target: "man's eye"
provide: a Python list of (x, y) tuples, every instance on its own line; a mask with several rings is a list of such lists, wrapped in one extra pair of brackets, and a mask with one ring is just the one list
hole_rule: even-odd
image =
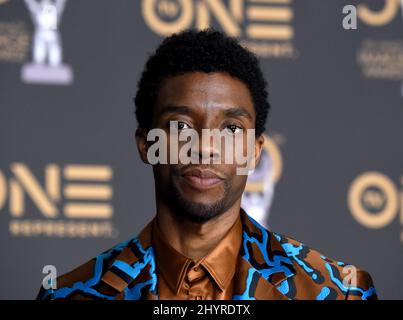
[(240, 133), (242, 130), (242, 128), (236, 125), (232, 124), (230, 126), (229, 124), (226, 128), (230, 133), (235, 134)]
[(170, 121), (170, 128), (174, 128), (178, 130), (186, 129), (190, 128), (190, 126), (184, 122), (180, 121)]

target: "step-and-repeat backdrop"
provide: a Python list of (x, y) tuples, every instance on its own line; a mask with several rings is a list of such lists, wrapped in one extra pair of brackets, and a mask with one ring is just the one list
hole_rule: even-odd
[(152, 171), (140, 161), (134, 141), (135, 122), (132, 100), (145, 61), (164, 37), (185, 28), (214, 27), (236, 37), (258, 55), (270, 88), (272, 112), (268, 120), (264, 153), (259, 168), (249, 178), (242, 205), (257, 219), (279, 233), (290, 235), (329, 256), (365, 268), (373, 277), (381, 298), (403, 299), (403, 0), (123, 0), (116, 1), (98, 0), (0, 0), (0, 299), (34, 299), (49, 266), (54, 266), (59, 274), (65, 273), (113, 245), (138, 233), (155, 213)]

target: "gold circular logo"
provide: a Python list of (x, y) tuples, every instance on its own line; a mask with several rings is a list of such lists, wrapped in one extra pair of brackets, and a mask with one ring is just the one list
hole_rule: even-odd
[(359, 4), (357, 7), (357, 13), (360, 18), (364, 22), (369, 25), (376, 26), (382, 26), (387, 24), (391, 22), (396, 16), (399, 11), (400, 4), (400, 0), (386, 0), (383, 9), (379, 11), (374, 11), (370, 10), (367, 6), (363, 4)]
[(398, 194), (395, 186), (391, 179), (385, 175), (377, 172), (368, 172), (357, 177), (350, 187), (348, 195), (348, 205), (352, 214), (357, 221), (368, 228), (381, 228), (389, 224), (394, 219), (398, 212)]

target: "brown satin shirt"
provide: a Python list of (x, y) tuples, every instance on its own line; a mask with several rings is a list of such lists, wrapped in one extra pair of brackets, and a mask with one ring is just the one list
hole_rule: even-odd
[(239, 215), (237, 220), (224, 237), (213, 250), (197, 262), (183, 255), (173, 248), (164, 238), (157, 224), (155, 218), (153, 224), (153, 243), (156, 253), (156, 257), (158, 284), (158, 290), (159, 298), (163, 300), (227, 300), (232, 299), (233, 281), (239, 252), (242, 240), (242, 223)]

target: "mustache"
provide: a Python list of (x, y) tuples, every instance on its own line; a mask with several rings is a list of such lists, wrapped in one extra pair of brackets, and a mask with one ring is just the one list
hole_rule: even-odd
[(176, 169), (178, 175), (182, 176), (193, 175), (191, 176), (196, 176), (202, 178), (218, 178), (222, 180), (223, 180), (227, 179), (227, 175), (220, 170), (216, 166), (208, 165), (186, 165)]

